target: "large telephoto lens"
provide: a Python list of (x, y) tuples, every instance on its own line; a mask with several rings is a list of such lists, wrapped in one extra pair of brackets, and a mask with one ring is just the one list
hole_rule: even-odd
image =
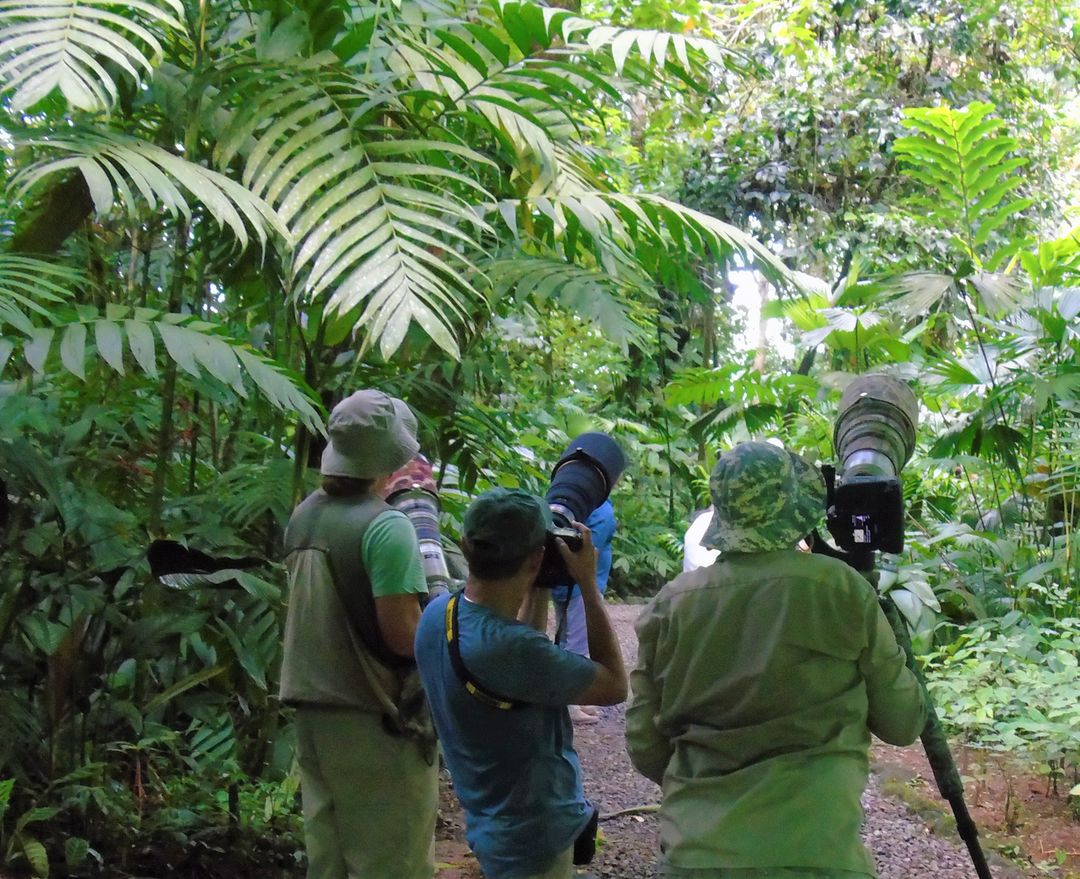
[(845, 552), (858, 554), (862, 565), (872, 565), (872, 553), (879, 550), (894, 553), (902, 552), (904, 541), (904, 519), (903, 496), (899, 475), (914, 451), (918, 410), (917, 400), (906, 384), (886, 376), (868, 374), (853, 381), (842, 396), (834, 433), (834, 445), (839, 461), (835, 483), (829, 482), (828, 529), (836, 542)]
[(549, 533), (548, 547), (535, 585), (547, 588), (571, 584), (569, 574), (554, 542), (555, 537), (562, 538), (573, 552), (581, 547), (581, 537), (572, 526), (575, 522), (584, 522), (608, 497), (612, 488), (626, 466), (625, 454), (612, 438), (600, 432), (589, 432), (576, 437), (567, 447), (555, 466), (551, 483), (546, 496), (555, 526), (555, 533)]
[(842, 481), (847, 482), (858, 477), (877, 477), (896, 478), (914, 451), (918, 413), (918, 403), (912, 391), (902, 381), (883, 375), (860, 376), (848, 386), (841, 399), (834, 434), (834, 445), (840, 464), (838, 472)]
[(557, 526), (565, 527), (574, 522), (584, 522), (592, 512), (606, 500), (612, 488), (626, 466), (626, 458), (618, 444), (608, 435), (598, 432), (589, 432), (579, 436), (570, 443), (555, 466), (551, 483), (546, 496)]
[(442, 546), (440, 526), (440, 505), (437, 496), (427, 490), (419, 488), (412, 488), (394, 492), (386, 499), (389, 504), (408, 517), (416, 533), (421, 553), (424, 573), (426, 578), (429, 599), (449, 590), (450, 578)]

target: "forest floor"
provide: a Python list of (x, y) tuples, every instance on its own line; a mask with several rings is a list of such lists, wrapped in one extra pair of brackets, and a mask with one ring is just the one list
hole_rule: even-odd
[[(937, 794), (921, 746), (898, 748), (875, 744), (872, 753), (872, 778), (862, 801), (867, 816), (862, 835), (874, 856), (880, 879), (968, 879), (975, 875), (967, 853), (956, 836), (947, 804)], [(967, 783), (967, 801), (984, 841), (995, 879), (1050, 876), (1060, 879), (1080, 879), (1080, 822), (1069, 818), (1064, 797), (1045, 796), (1046, 781), (961, 750), (957, 759)], [(584, 771), (586, 794), (601, 807), (601, 844), (596, 858), (585, 875), (615, 879), (651, 879), (654, 875), (659, 830), (654, 810), (603, 820), (603, 815), (660, 802), (659, 788), (633, 771), (624, 747), (625, 706), (603, 708), (597, 725), (575, 727), (575, 742)], [(462, 814), (450, 784), (444, 780), (437, 838), (438, 879), (480, 879), (481, 874), (464, 841)], [(637, 644), (633, 628), (640, 606), (612, 604), (610, 610), (628, 667), (636, 660)]]

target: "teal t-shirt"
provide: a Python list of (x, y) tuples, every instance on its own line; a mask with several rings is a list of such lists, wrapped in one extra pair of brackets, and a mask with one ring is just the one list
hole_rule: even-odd
[(447, 646), (445, 623), (448, 594), (432, 601), (424, 611), (416, 636), (416, 658), (446, 761), (466, 817), (466, 837), (487, 879), (514, 879), (546, 872), (558, 855), (570, 847), (587, 823), (592, 811), (583, 794), (579, 761), (573, 746), (573, 730), (566, 707), (594, 680), (596, 667), (591, 660), (555, 646), (546, 636), (522, 623), (502, 617), (485, 607), (460, 598), (458, 619), (460, 654), (472, 678), (491, 692), (530, 704), (509, 711), (491, 707), (468, 693), (453, 670)]

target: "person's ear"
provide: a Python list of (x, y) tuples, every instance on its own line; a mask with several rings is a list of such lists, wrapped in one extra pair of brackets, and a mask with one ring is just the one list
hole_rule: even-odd
[(530, 582), (534, 581), (538, 575), (544, 556), (544, 545), (542, 545), (527, 555), (522, 563), (521, 572), (528, 575)]
[(538, 548), (531, 553), (527, 558), (527, 563), (531, 572), (537, 573), (542, 565), (545, 552), (545, 545), (541, 544)]

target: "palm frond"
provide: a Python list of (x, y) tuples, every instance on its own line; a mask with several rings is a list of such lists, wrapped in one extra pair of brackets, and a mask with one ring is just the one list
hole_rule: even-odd
[(1026, 288), (1015, 275), (990, 272), (977, 272), (969, 278), (969, 282), (982, 300), (988, 314), (993, 315), (1014, 310), (1024, 299)]
[(821, 315), (825, 322), (824, 326), (818, 327), (808, 331), (803, 335), (803, 342), (810, 347), (816, 346), (824, 342), (835, 333), (850, 333), (868, 330), (882, 323), (883, 319), (882, 315), (874, 311), (827, 307), (820, 310)]
[[(93, 352), (119, 374), (125, 374), (125, 352), (144, 373), (156, 377), (159, 352), (163, 352), (185, 372), (198, 380), (208, 376), (247, 398), (245, 376), (265, 399), (277, 408), (297, 415), (311, 430), (321, 431), (322, 419), (314, 393), (304, 385), (303, 380), (247, 346), (229, 337), (220, 327), (200, 320), (191, 315), (169, 314), (150, 309), (109, 305), (103, 317), (93, 309), (81, 305), (74, 313), (48, 312), (46, 326), (36, 325), (24, 311), (13, 321), (4, 306), (2, 273), (0, 277), (0, 327), (6, 322), (26, 335), (22, 345), (25, 362), (39, 375), (48, 372), (51, 355), (56, 354), (63, 369), (85, 380), (87, 360)], [(0, 370), (6, 364), (15, 348), (15, 340), (0, 337)]]
[(66, 302), (72, 297), (74, 289), (85, 282), (85, 276), (78, 269), (50, 262), (39, 258), (0, 252), (0, 324), (7, 323), (26, 335), (33, 331), (35, 325), (32, 316), (49, 319), (53, 316), (49, 305)]
[(218, 150), (218, 160), (223, 163), (244, 152), (243, 181), (261, 197), (278, 206), (298, 245), (291, 266), (295, 291), (303, 297), (325, 297), (328, 309), (343, 314), (362, 308), (359, 320), (387, 357), (401, 344), (411, 322), (415, 320), (442, 349), (456, 357), (455, 325), (469, 316), (467, 305), (476, 295), (471, 279), (479, 273), (473, 259), (481, 249), (476, 235), (494, 232), (473, 207), (474, 201), (491, 202), (493, 197), (470, 175), (457, 170), (458, 159), (468, 168), (491, 163), (488, 159), (457, 141), (392, 137), (390, 132), (365, 129), (352, 117), (364, 110), (363, 82), (345, 78), (335, 67), (323, 70), (307, 65), (281, 85), (268, 87), (266, 112), (240, 114)]
[(635, 60), (651, 68), (678, 68), (687, 73), (699, 72), (705, 62), (743, 69), (750, 63), (742, 54), (709, 39), (650, 29), (616, 27), (582, 17), (560, 8), (519, 0), (499, 0), (495, 7), (500, 22), (519, 50), (526, 56), (533, 53), (538, 45), (548, 50), (555, 43), (567, 54), (608, 50), (617, 73), (623, 73), (629, 61)]
[[(735, 228), (657, 197), (622, 197), (606, 192), (602, 170), (572, 144), (583, 114), (595, 110), (596, 95), (622, 102), (611, 70), (629, 71), (632, 58), (686, 71), (725, 53), (688, 37), (609, 29), (540, 4), (499, 2), (466, 21), (424, 8), (425, 25), (391, 11), (352, 47), (345, 64), (324, 57), (299, 61), (267, 74), (266, 65), (238, 66), (222, 85), (219, 105), (233, 116), (214, 156), (221, 167), (241, 158), (243, 184), (279, 209), (297, 244), (291, 267), (293, 291), (301, 298), (323, 297), (329, 310), (354, 315), (386, 357), (394, 353), (414, 320), (448, 353), (457, 356), (456, 327), (470, 319), (476, 289), (487, 285), (480, 266), (499, 236), (483, 217), (498, 210), (509, 226), (549, 224), (542, 243), (567, 257), (544, 266), (529, 291), (548, 289), (576, 299), (572, 307), (604, 322), (616, 339), (634, 331), (584, 280), (594, 263), (623, 284), (644, 274), (634, 250), (633, 232), (643, 230), (651, 248), (694, 241), (694, 252), (751, 253), (772, 276), (791, 277), (765, 247)], [(490, 188), (500, 167), (461, 139), (465, 131), (514, 168), (514, 187), (525, 196), (497, 204)], [(510, 283), (517, 285), (530, 276), (519, 272)], [(425, 118), (422, 137), (415, 121), (419, 114)]]
[(909, 317), (926, 314), (954, 288), (955, 280), (952, 275), (930, 272), (910, 272), (900, 276), (890, 285), (901, 294), (896, 301), (903, 312)]
[(83, 174), (98, 214), (108, 214), (119, 200), (130, 216), (135, 216), (143, 203), (152, 211), (162, 208), (173, 214), (191, 215), (191, 207), (181, 188), (202, 204), (219, 225), (232, 231), (242, 247), (247, 245), (249, 228), (264, 246), (269, 232), (273, 231), (287, 240), (290, 234), (271, 206), (243, 186), (223, 174), (198, 165), (146, 141), (98, 130), (93, 133), (27, 141), (27, 145), (48, 151), (62, 153), (61, 157), (44, 159), (21, 171), (11, 182), (15, 198), (20, 199), (41, 180), (59, 172), (76, 169)]
[(184, 8), (181, 0), (1, 0), (0, 5), (0, 78), (4, 92), (12, 92), (12, 107), (17, 111), (26, 110), (57, 88), (73, 108), (89, 111), (108, 111), (118, 98), (117, 85), (103, 63), (113, 63), (139, 83), (143, 73), (150, 74), (162, 53), (160, 27), (183, 29)]
[(511, 291), (521, 298), (529, 297), (538, 305), (550, 299), (557, 302), (564, 308), (594, 322), (608, 339), (622, 346), (642, 335), (643, 331), (631, 318), (620, 294), (622, 287), (618, 279), (607, 273), (548, 257), (532, 256), (519, 256), (484, 264), (484, 270), (491, 281), (496, 295), (501, 296)]

